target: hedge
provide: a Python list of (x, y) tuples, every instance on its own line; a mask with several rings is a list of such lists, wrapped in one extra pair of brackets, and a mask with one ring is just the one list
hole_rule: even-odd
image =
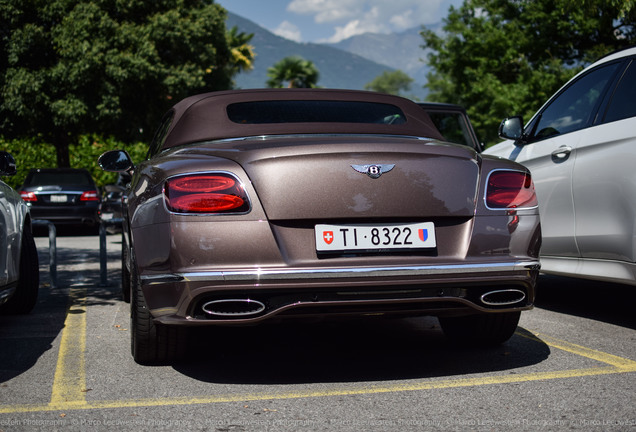
[[(91, 136), (82, 136), (78, 144), (69, 146), (70, 162), (71, 168), (86, 168), (91, 174), (99, 187), (116, 181), (117, 174), (103, 171), (97, 164), (97, 158), (105, 151), (115, 149), (124, 149), (130, 154), (134, 162), (137, 163), (143, 160), (147, 151), (147, 143), (137, 143), (130, 145), (126, 145), (111, 138), (107, 138)], [(8, 151), (16, 159), (17, 172), (15, 176), (2, 178), (3, 181), (14, 188), (21, 186), (29, 170), (33, 168), (57, 168), (55, 147), (51, 144), (40, 142), (35, 139), (7, 140), (0, 138), (0, 150)]]

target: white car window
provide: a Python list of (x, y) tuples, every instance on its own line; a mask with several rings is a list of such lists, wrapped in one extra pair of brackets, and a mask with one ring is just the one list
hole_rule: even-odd
[(621, 78), (621, 79), (613, 95), (605, 117), (604, 122), (611, 122), (636, 116), (636, 65), (632, 62)]
[(578, 130), (587, 126), (600, 98), (603, 94), (608, 83), (620, 63), (614, 63), (596, 69), (577, 80), (551, 102), (541, 114), (536, 129), (535, 138), (541, 139)]

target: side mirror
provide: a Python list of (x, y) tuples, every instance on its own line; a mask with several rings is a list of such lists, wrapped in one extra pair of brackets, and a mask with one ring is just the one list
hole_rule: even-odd
[(132, 171), (134, 167), (132, 160), (127, 152), (123, 150), (114, 150), (103, 153), (98, 159), (98, 165), (105, 171), (123, 173)]
[(498, 132), (499, 137), (506, 139), (509, 139), (517, 141), (521, 139), (523, 135), (523, 119), (519, 116), (515, 116), (504, 119), (500, 125)]
[(0, 176), (11, 176), (15, 175), (17, 171), (16, 164), (15, 160), (11, 154), (5, 151), (0, 151)]

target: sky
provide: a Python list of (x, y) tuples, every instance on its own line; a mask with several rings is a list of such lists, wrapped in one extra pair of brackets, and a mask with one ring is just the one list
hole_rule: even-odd
[(377, 33), (392, 33), (423, 25), (438, 23), (445, 17), (450, 6), (459, 7), (464, 0), (215, 0), (229, 11), (252, 21), (278, 35), (298, 42), (335, 43), (355, 35), (368, 32)]

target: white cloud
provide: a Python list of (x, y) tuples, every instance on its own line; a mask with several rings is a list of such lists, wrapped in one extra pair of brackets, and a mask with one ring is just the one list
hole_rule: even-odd
[(405, 29), (409, 28), (414, 27), (413, 22), (414, 22), (413, 15), (413, 10), (409, 9), (400, 14), (395, 15), (390, 18), (390, 22), (394, 27)]
[(367, 32), (385, 33), (402, 31), (417, 26), (439, 22), (447, 13), (448, 8), (452, 0), (307, 0), (291, 0), (287, 7), (288, 11), (296, 14), (313, 16), (315, 22), (321, 24), (334, 24), (334, 34), (327, 41), (336, 42), (349, 37)]
[(361, 11), (360, 4), (364, 3), (359, 0), (292, 0), (287, 7), (288, 11), (302, 15), (313, 15), (316, 23), (337, 22), (353, 18)]
[(346, 26), (336, 26), (334, 35), (326, 40), (319, 42), (335, 43), (353, 36), (369, 32), (377, 32), (378, 29), (367, 26), (363, 26), (360, 20), (354, 20), (347, 22)]
[(283, 21), (277, 28), (273, 30), (273, 33), (284, 38), (292, 40), (297, 42), (301, 42), (302, 38), (300, 29), (295, 25), (287, 21)]

